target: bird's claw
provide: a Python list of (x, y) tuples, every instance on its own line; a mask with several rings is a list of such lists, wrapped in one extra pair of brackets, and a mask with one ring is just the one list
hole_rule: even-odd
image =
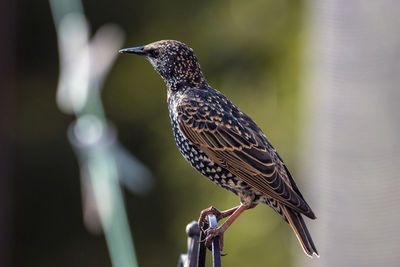
[(200, 229), (202, 229), (204, 232), (204, 225), (207, 224), (208, 224), (208, 220), (207, 216), (210, 215), (215, 215), (218, 222), (222, 217), (222, 213), (214, 207), (212, 206), (208, 208), (203, 210), (200, 215), (198, 222)]
[(209, 249), (212, 250), (212, 243), (214, 238), (219, 237), (219, 243), (221, 252), (223, 249), (223, 234), (224, 232), (219, 228), (210, 228), (204, 231), (206, 236), (204, 242), (205, 242), (205, 246)]

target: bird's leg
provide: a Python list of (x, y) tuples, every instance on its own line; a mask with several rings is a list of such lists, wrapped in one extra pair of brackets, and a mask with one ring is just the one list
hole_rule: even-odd
[(221, 212), (214, 207), (212, 206), (208, 208), (203, 210), (200, 215), (198, 222), (200, 229), (203, 229), (205, 223), (208, 223), (208, 219), (207, 216), (210, 215), (215, 215), (217, 220), (218, 221), (233, 214), (240, 206), (241, 205), (238, 206)]
[[(206, 235), (205, 242), (206, 247), (210, 247), (212, 242), (213, 238), (217, 236), (220, 236), (220, 245), (221, 251), (223, 248), (223, 234), (229, 227), (238, 217), (242, 212), (248, 209), (254, 208), (256, 206), (254, 205), (248, 205), (242, 204), (239, 206), (234, 208), (227, 211), (227, 214), (231, 214), (229, 218), (220, 226), (217, 228), (210, 228), (205, 231)], [(225, 215), (228, 216), (230, 215)]]

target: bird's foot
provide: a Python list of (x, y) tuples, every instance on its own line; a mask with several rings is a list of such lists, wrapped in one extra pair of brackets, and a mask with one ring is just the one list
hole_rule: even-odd
[(223, 218), (221, 212), (214, 207), (212, 206), (208, 208), (203, 210), (200, 215), (198, 222), (200, 229), (204, 230), (203, 229), (205, 224), (209, 224), (208, 221), (208, 215), (215, 215), (217, 220), (218, 221)]
[(219, 243), (221, 252), (223, 249), (224, 241), (223, 243), (223, 238), (224, 230), (219, 227), (217, 228), (210, 228), (205, 231), (206, 236), (205, 241), (205, 245), (208, 249), (212, 250), (212, 242), (214, 238), (218, 236), (219, 238)]
[[(221, 212), (212, 206), (202, 211), (198, 223), (200, 228), (204, 233), (206, 237), (201, 242), (205, 242), (206, 247), (208, 247), (211, 251), (212, 245), (211, 247), (213, 238), (219, 236), (220, 249), (223, 250), (223, 234), (237, 217), (245, 210), (253, 207), (256, 205), (252, 206), (241, 205)], [(205, 224), (209, 224), (208, 219), (208, 215), (215, 215), (217, 220), (218, 221), (226, 217), (229, 217), (222, 225), (217, 228), (212, 228), (204, 229)]]

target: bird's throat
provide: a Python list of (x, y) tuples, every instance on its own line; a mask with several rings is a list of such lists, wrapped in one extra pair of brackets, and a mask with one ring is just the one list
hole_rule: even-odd
[(174, 92), (175, 91), (186, 91), (187, 89), (194, 88), (205, 88), (209, 87), (202, 73), (193, 76), (187, 77), (174, 77), (167, 79), (163, 78), (169, 90)]

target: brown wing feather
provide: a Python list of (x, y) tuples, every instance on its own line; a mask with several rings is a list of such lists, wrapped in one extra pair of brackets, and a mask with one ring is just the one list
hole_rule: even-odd
[[(220, 94), (209, 96), (205, 99), (201, 99), (199, 94), (183, 97), (177, 107), (179, 127), (185, 136), (192, 142), (197, 145), (214, 161), (231, 172), (239, 179), (245, 182), (253, 188), (267, 196), (271, 197), (301, 213), (311, 218), (315, 218), (314, 214), (299, 192), (293, 180), (287, 172), (284, 165), (275, 150), (254, 122)], [(215, 99), (207, 101), (210, 97)]]

